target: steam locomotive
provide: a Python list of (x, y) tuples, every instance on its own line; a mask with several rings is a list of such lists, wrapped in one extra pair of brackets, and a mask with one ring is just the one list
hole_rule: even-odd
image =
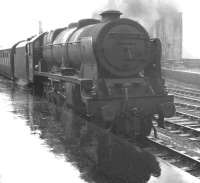
[(49, 100), (61, 106), (69, 106), (80, 113), (94, 120), (97, 124), (118, 134), (131, 137), (145, 137), (150, 134), (152, 127), (152, 121), (155, 116), (158, 116), (159, 124), (163, 125), (164, 117), (172, 117), (175, 111), (173, 97), (167, 94), (162, 77), (160, 60), (161, 54), (161, 44), (159, 39), (150, 39), (148, 33), (138, 22), (125, 18), (120, 18), (121, 12), (112, 10), (101, 12), (102, 20), (92, 19), (83, 19), (75, 23), (68, 24), (68, 27), (52, 30), (19, 42), (8, 49), (0, 50), (0, 73), (14, 81), (22, 81), (29, 85), (34, 84), (37, 91), (41, 91)]

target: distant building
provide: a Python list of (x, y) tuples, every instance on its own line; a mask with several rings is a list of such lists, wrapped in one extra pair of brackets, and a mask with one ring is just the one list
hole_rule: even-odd
[(156, 21), (156, 22), (152, 28), (151, 27), (150, 35), (151, 33), (152, 37), (159, 37), (162, 43), (162, 66), (169, 66), (174, 67), (181, 66), (182, 64), (182, 13), (173, 13), (173, 15), (168, 15)]

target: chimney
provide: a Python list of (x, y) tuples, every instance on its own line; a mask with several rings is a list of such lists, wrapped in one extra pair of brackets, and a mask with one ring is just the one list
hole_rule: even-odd
[(109, 11), (105, 11), (100, 14), (102, 18), (102, 22), (112, 21), (116, 20), (120, 18), (120, 14), (121, 15), (123, 14), (119, 11), (115, 10), (107, 10)]
[(43, 33), (42, 22), (40, 21), (38, 22), (39, 26), (39, 34)]

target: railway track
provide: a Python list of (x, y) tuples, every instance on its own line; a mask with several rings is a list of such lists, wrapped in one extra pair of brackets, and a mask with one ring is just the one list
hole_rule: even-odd
[[(172, 118), (165, 119), (166, 129), (157, 128), (158, 134), (159, 139), (157, 139), (152, 136), (148, 139), (147, 145), (147, 150), (154, 154), (154, 155), (163, 159), (181, 169), (191, 174), (200, 179), (200, 90), (189, 87), (184, 86), (178, 87), (172, 84), (168, 84), (168, 91), (175, 96), (176, 116)], [(153, 125), (158, 125), (155, 121)]]
[(176, 87), (172, 85), (169, 85), (168, 88), (169, 91), (177, 94), (190, 95), (188, 96), (200, 97), (200, 90), (199, 89), (195, 89), (186, 87), (187, 88)]
[[(189, 152), (182, 150), (182, 148), (172, 144), (168, 141), (167, 140), (157, 139), (152, 136), (148, 138), (145, 143), (145, 149), (155, 155), (155, 156), (165, 160), (166, 161), (171, 164), (183, 170), (200, 179), (200, 156), (191, 155)], [(161, 135), (163, 134), (158, 134)]]
[(177, 88), (170, 88), (169, 86), (169, 91), (175, 96), (176, 114), (176, 116), (172, 118), (168, 119), (165, 120), (168, 129), (178, 134), (186, 137), (186, 136), (190, 138), (195, 140), (196, 138), (198, 142), (198, 138), (200, 135), (200, 90), (195, 89), (191, 88), (181, 88), (175, 87)]

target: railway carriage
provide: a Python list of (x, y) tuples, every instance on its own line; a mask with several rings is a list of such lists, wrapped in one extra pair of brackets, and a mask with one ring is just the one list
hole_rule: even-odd
[(11, 63), (11, 49), (3, 49), (5, 50), (0, 50), (0, 73), (6, 77), (10, 79), (12, 78)]
[(23, 41), (21, 42), (16, 46), (14, 56), (14, 77), (18, 79), (19, 79), (24, 82), (29, 82), (27, 81), (28, 79), (28, 72), (27, 65), (28, 67), (27, 58), (27, 41)]

